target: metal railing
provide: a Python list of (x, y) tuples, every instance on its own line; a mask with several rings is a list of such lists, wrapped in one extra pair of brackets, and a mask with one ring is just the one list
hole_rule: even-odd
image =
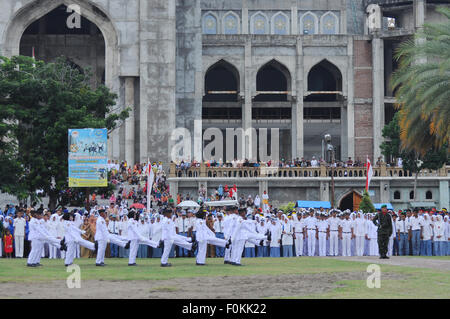
[[(336, 167), (332, 170), (329, 166), (322, 165), (318, 167), (268, 167), (264, 165), (257, 167), (209, 167), (203, 163), (196, 167), (182, 168), (177, 167), (175, 163), (170, 164), (169, 178), (195, 178), (199, 177), (216, 178), (253, 178), (262, 177), (275, 178), (279, 177), (284, 178), (312, 178), (331, 177), (332, 171), (335, 178), (366, 178), (366, 167)], [(398, 167), (387, 167), (385, 163), (380, 166), (373, 168), (373, 177), (414, 178), (414, 174)], [(445, 177), (450, 176), (450, 166), (445, 166), (438, 170), (430, 170), (424, 169), (419, 173), (418, 177)]]

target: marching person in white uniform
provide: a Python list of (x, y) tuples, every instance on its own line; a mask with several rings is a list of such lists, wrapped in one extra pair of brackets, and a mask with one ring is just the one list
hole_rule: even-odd
[(106, 215), (105, 209), (99, 209), (99, 215), (97, 218), (96, 224), (95, 243), (96, 249), (97, 251), (96, 266), (105, 266), (104, 261), (106, 247), (109, 239), (109, 232), (106, 223), (105, 219)]

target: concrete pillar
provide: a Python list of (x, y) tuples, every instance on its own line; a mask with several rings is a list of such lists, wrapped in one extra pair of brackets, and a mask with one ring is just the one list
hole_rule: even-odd
[(291, 158), (296, 158), (297, 156), (297, 103), (295, 99), (291, 104), (291, 137), (290, 135), (291, 143), (291, 154), (292, 154)]
[(320, 201), (330, 201), (330, 185), (328, 182), (322, 181), (320, 183), (320, 192), (319, 190), (320, 197)]
[[(355, 128), (354, 117), (354, 63), (353, 37), (348, 42), (347, 48), (348, 52), (348, 71), (347, 75), (348, 81), (348, 85), (346, 118), (347, 140), (347, 157), (352, 157), (353, 160), (355, 160), (355, 141), (354, 126)], [(340, 143), (345, 144), (344, 139)]]
[[(242, 128), (246, 131), (252, 127), (252, 105), (253, 83), (253, 79), (252, 56), (252, 50), (251, 41), (247, 41), (245, 45), (244, 72), (245, 89), (244, 98), (244, 104), (242, 124)], [(245, 147), (245, 154), (249, 154), (250, 150), (249, 145), (250, 147), (251, 143), (248, 136), (246, 136)]]
[(423, 26), (425, 21), (426, 9), (426, 0), (414, 0), (413, 8), (414, 16), (414, 25), (416, 29), (421, 29)]
[(348, 118), (347, 111), (347, 106), (346, 108), (344, 104), (341, 108), (341, 150), (340, 159), (344, 161), (348, 159), (348, 146), (346, 142), (348, 140), (347, 133), (348, 129), (347, 118)]
[(201, 187), (202, 184), (206, 190), (206, 195), (208, 198), (208, 186), (207, 181), (198, 181), (198, 191), (200, 191)]
[(297, 38), (297, 46), (296, 77), (296, 81), (292, 85), (296, 85), (297, 97), (295, 103), (295, 112), (292, 113), (296, 115), (292, 119), (292, 124), (295, 129), (293, 129), (292, 140), (292, 157), (296, 158), (297, 157), (301, 158), (304, 153), (304, 142), (303, 138), (304, 134), (303, 117), (303, 109), (304, 105), (303, 101), (304, 93), (304, 79), (303, 56), (303, 47), (301, 39)]
[(169, 182), (170, 194), (174, 200), (176, 206), (177, 195), (178, 193), (178, 181), (171, 181)]
[(380, 145), (382, 141), (382, 129), (384, 126), (384, 40), (377, 37), (374, 37), (372, 41), (372, 53), (373, 75), (373, 134), (374, 140), (373, 160), (375, 161), (381, 154)]
[(386, 203), (390, 202), (390, 182), (387, 180), (381, 180), (380, 183), (380, 202), (382, 203)]
[(134, 165), (135, 161), (135, 117), (134, 113), (135, 107), (135, 102), (134, 95), (135, 97), (134, 82), (134, 77), (125, 77), (125, 108), (130, 108), (129, 117), (125, 121), (125, 159), (129, 165)]
[(297, 6), (293, 6), (291, 9), (291, 34), (294, 35), (298, 35), (299, 31), (298, 24), (298, 8)]
[(245, 0), (243, 1), (242, 14), (242, 26), (241, 31), (242, 29), (242, 34), (249, 34), (249, 19), (247, 1)]
[(269, 196), (269, 203), (270, 201), (270, 195), (268, 189), (268, 181), (266, 180), (261, 180), (258, 182), (259, 190), (259, 196), (261, 200), (261, 208), (262, 206), (262, 196), (264, 192), (265, 190)]
[(440, 180), (442, 181), (439, 181), (439, 209), (445, 208), (449, 209), (450, 205), (449, 192), (449, 181), (444, 180)]

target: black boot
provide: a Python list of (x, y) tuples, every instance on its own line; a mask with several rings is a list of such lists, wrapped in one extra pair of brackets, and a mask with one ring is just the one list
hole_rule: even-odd
[(125, 249), (129, 249), (130, 247), (130, 245), (131, 241), (128, 241), (124, 248)]
[(162, 240), (161, 239), (157, 248), (162, 248), (163, 250), (164, 246), (164, 241)]
[(190, 250), (193, 255), (198, 247), (198, 242), (196, 241), (194, 242), (193, 242), (191, 250)]
[(231, 243), (231, 237), (227, 242), (225, 246), (226, 250), (227, 249), (230, 247)]
[(270, 243), (271, 239), (271, 234), (269, 230), (268, 230), (265, 235), (267, 236), (267, 241), (269, 241)]
[(98, 251), (98, 241), (95, 241), (95, 253), (99, 252)]

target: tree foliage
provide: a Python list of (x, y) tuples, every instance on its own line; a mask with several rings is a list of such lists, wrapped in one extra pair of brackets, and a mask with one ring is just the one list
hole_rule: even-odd
[(54, 201), (59, 191), (68, 188), (67, 132), (69, 128), (106, 128), (111, 131), (118, 127), (128, 115), (128, 108), (116, 114), (113, 109), (117, 96), (106, 87), (102, 85), (93, 90), (90, 86), (90, 74), (86, 72), (82, 73), (73, 67), (62, 57), (54, 63), (47, 63), (22, 56), (16, 56), (11, 58), (0, 57), (0, 128), (1, 154), (5, 165), (0, 165), (5, 170), (6, 182), (0, 182), (1, 190), (23, 199), (29, 196), (36, 200), (36, 190), (41, 189)]
[(401, 147), (401, 128), (400, 124), (401, 118), (401, 114), (397, 112), (391, 122), (382, 129), (383, 137), (388, 140), (382, 142), (380, 147), (384, 156), (388, 158), (392, 156), (396, 158), (402, 158), (403, 168), (413, 173), (419, 172), (423, 169), (429, 169), (436, 170), (442, 167), (448, 160), (447, 145), (437, 149), (433, 146), (429, 147), (424, 155), (413, 150), (408, 150)]
[(400, 134), (402, 148), (414, 150), (424, 156), (432, 146), (439, 150), (445, 145), (449, 148), (450, 134), (450, 15), (450, 8), (442, 7), (435, 9), (448, 19), (442, 23), (425, 24), (423, 30), (417, 33), (414, 39), (406, 41), (400, 45), (396, 52), (395, 57), (399, 62), (399, 68), (393, 75), (392, 87), (396, 90), (397, 106), (400, 110)]
[(360, 210), (364, 213), (368, 213), (375, 212), (375, 208), (370, 198), (370, 197), (369, 193), (365, 190), (363, 193), (363, 196), (359, 205), (359, 210)]
[(284, 214), (287, 214), (293, 211), (295, 207), (295, 203), (293, 202), (289, 202), (288, 204), (280, 207), (280, 210), (282, 210)]

